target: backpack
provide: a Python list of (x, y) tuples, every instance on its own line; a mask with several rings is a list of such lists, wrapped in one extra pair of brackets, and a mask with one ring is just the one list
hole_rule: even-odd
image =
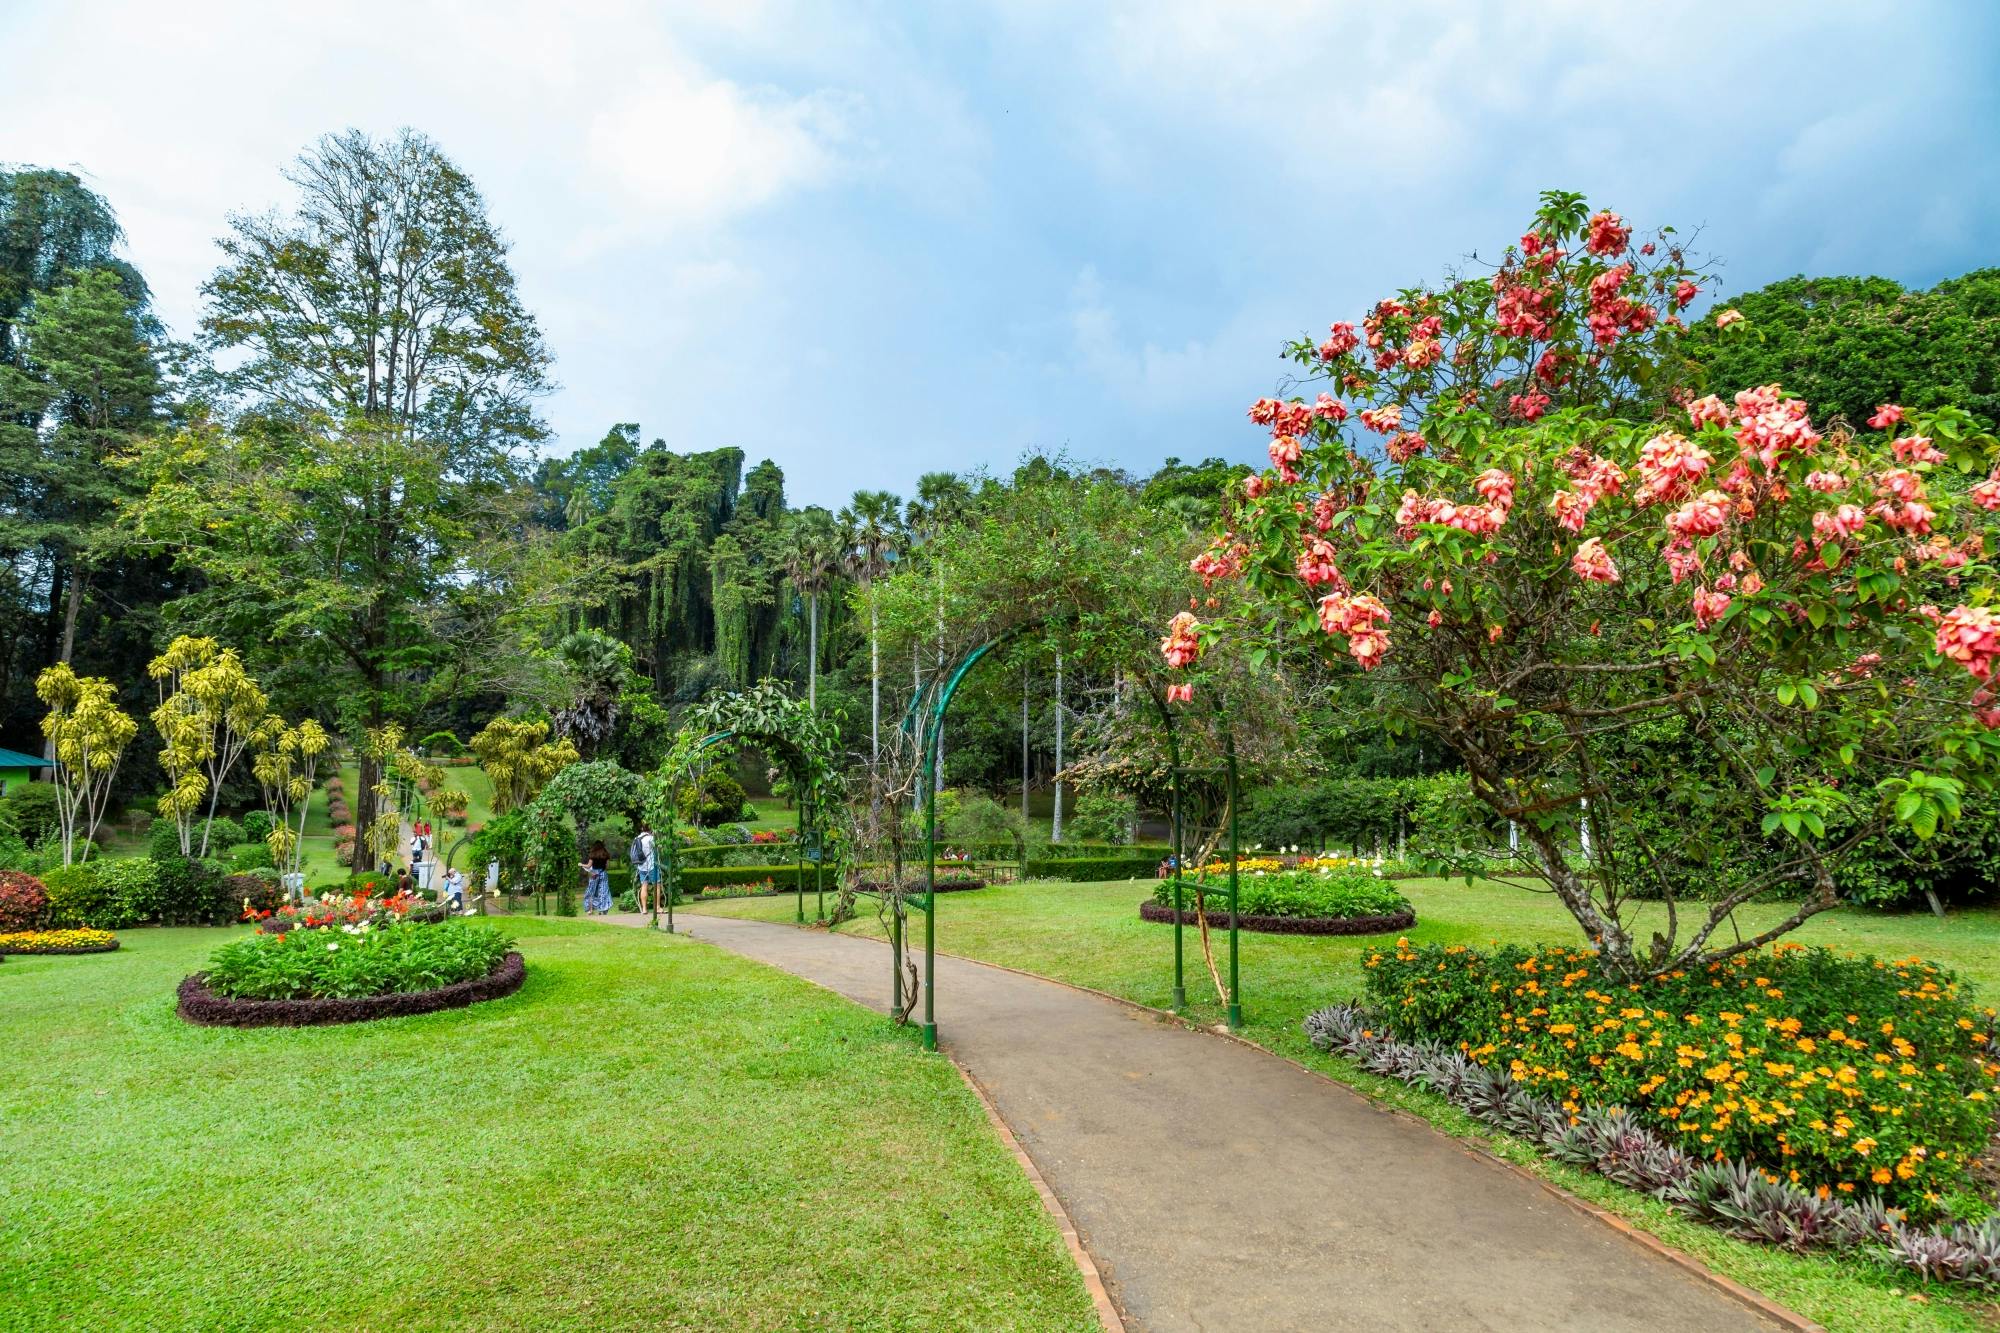
[(628, 849), (628, 859), (634, 866), (642, 863), (646, 858), (645, 850), (643, 844), (643, 834), (634, 837)]

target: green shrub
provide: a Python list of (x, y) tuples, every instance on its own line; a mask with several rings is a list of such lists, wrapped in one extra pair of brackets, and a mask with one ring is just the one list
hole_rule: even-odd
[(1136, 818), (1136, 804), (1132, 797), (1122, 793), (1100, 790), (1087, 790), (1078, 794), (1075, 811), (1066, 820), (1065, 833), (1079, 841), (1092, 841), (1118, 845), (1129, 844), (1132, 840)]
[(229, 846), (222, 852), (221, 859), (230, 871), (235, 872), (273, 868), (273, 862), (268, 845), (260, 842), (246, 841)]
[(703, 827), (711, 827), (745, 818), (747, 797), (743, 787), (734, 776), (716, 766), (701, 776), (698, 782), (683, 792), (681, 799), (681, 817)]
[(162, 816), (155, 816), (147, 830), (148, 856), (157, 863), (181, 857), (178, 828), (173, 820)]
[(264, 845), (273, 827), (273, 820), (269, 811), (258, 809), (247, 812), (241, 820), (244, 842)]
[(1696, 1157), (1742, 1157), (1803, 1187), (1847, 1194), (1873, 1194), (1921, 1212), (1965, 1182), (1991, 1131), (1999, 1064), (1991, 1059), (1994, 1010), (1974, 1010), (1952, 974), (1916, 959), (1887, 963), (1786, 944), (1636, 987), (1593, 984), (1594, 955), (1582, 949), (1508, 947), (1486, 955), (1464, 947), (1399, 943), (1366, 956), (1367, 992), (1378, 1013), (1402, 1038), (1445, 1042), (1571, 1108), (1622, 1106)]
[[(706, 888), (754, 883), (768, 879), (777, 887), (792, 891), (801, 880), (797, 867), (789, 864), (780, 866), (766, 865), (701, 867), (683, 867), (678, 871), (681, 891), (690, 894)], [(813, 866), (806, 865), (801, 882), (807, 890), (813, 887)], [(826, 886), (831, 889), (836, 879), (830, 872), (826, 877)]]
[(219, 889), (223, 868), (212, 860), (175, 857), (155, 861), (160, 921), (172, 925), (196, 925), (223, 924), (234, 919), (236, 914), (222, 912)]
[[(1363, 872), (1292, 871), (1283, 873), (1238, 875), (1238, 913), (1244, 915), (1310, 918), (1346, 918), (1390, 915), (1411, 909), (1410, 903), (1387, 881)], [(1210, 913), (1227, 909), (1228, 878), (1209, 876), (1202, 881), (1203, 902)], [(1153, 895), (1155, 903), (1171, 907), (1173, 900), (1173, 881), (1161, 880)], [(1194, 896), (1191, 885), (1183, 883), (1183, 907), (1191, 905)]]
[[(207, 827), (206, 856), (219, 858), (225, 855), (225, 849), (247, 842), (242, 824), (228, 816), (218, 816)], [(194, 842), (197, 852), (202, 849), (203, 825), (198, 821), (194, 827)]]
[(15, 786), (0, 802), (5, 808), (7, 820), (31, 848), (38, 848), (58, 837), (60, 825), (55, 784), (43, 782), (30, 782)]
[[(123, 925), (133, 925), (160, 919), (163, 913), (160, 878), (156, 862), (149, 857), (132, 857), (93, 863), (100, 883), (113, 900), (115, 917)], [(106, 925), (109, 930), (118, 927)]]
[(224, 945), (212, 955), (206, 973), (207, 987), (219, 996), (256, 999), (355, 998), (430, 990), (489, 975), (511, 949), (512, 940), (497, 929), (451, 920), (436, 924), (400, 923), (349, 932), (298, 930), (277, 934), (253, 934)]
[(1142, 852), (1127, 852), (1122, 854), (1080, 857), (1054, 857), (1023, 862), (1022, 877), (1073, 882), (1086, 882), (1154, 878), (1165, 853), (1155, 848)]
[(274, 911), (285, 901), (281, 886), (273, 876), (251, 873), (222, 875), (217, 884), (217, 917), (225, 922), (246, 919), (246, 912), (251, 914)]
[(135, 923), (125, 916), (114, 886), (106, 882), (102, 871), (104, 863), (92, 861), (52, 869), (41, 875), (48, 897), (47, 922), (51, 927), (64, 929), (88, 927), (107, 930), (123, 928)]

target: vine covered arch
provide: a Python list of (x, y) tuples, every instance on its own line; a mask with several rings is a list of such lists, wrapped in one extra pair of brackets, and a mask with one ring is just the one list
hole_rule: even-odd
[[(558, 913), (566, 913), (569, 893), (578, 878), (567, 868), (584, 860), (590, 824), (611, 815), (641, 810), (646, 796), (646, 780), (610, 760), (573, 764), (559, 771), (526, 808), (527, 840), (534, 862), (533, 874), (538, 896), (553, 890), (558, 898)], [(565, 822), (574, 824), (574, 845)]]
[(673, 904), (678, 895), (678, 840), (672, 833), (681, 791), (706, 762), (747, 744), (763, 750), (783, 768), (799, 811), (795, 885), (798, 919), (803, 922), (804, 861), (811, 860), (823, 918), (826, 868), (840, 865), (844, 849), (840, 822), (834, 817), (844, 801), (845, 780), (839, 761), (838, 725), (789, 692), (781, 682), (766, 678), (749, 689), (713, 695), (689, 711), (688, 722), (654, 775), (650, 797), (656, 814), (669, 834), (663, 844), (663, 892), (653, 895), (652, 926), (659, 927), (659, 899), (667, 899), (667, 931), (673, 932)]

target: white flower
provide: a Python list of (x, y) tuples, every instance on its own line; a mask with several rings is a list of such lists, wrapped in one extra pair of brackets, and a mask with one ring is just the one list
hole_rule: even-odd
[(338, 942), (329, 942), (327, 946), (327, 951), (332, 952), (338, 951), (339, 947)]
[(1374, 878), (1383, 878), (1383, 873), (1379, 868), (1373, 871)]

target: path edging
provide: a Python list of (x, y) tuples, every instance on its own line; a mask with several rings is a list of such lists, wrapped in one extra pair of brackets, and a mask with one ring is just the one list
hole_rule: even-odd
[(989, 1096), (967, 1067), (947, 1052), (943, 1052), (983, 1106), (991, 1124), (1034, 1188), (1047, 1212), (1055, 1223), (1092, 1299), (1100, 1324), (1106, 1333), (1127, 1333), (1127, 1326), (1066, 1209), (1021, 1145)]
[[(1477, 1141), (1445, 1131), (1422, 1116), (1387, 1103), (1351, 1085), (1217, 1025), (1203, 1025), (1179, 1014), (1105, 991), (1002, 964), (937, 950), (938, 955), (1048, 983), (1107, 1000), (1159, 1018), (1169, 1019), (1193, 1031), (1216, 1035), (1270, 1056), (1365, 1101), (1377, 1111), (1405, 1119), (1443, 1137), (1470, 1155), (1530, 1181), (1578, 1212), (1595, 1219), (1763, 1317), (1795, 1333), (1828, 1333), (1824, 1326), (1714, 1270), (1699, 1259), (1518, 1164), (1507, 1160)], [(758, 922), (798, 929), (814, 928), (786, 922)], [(1039, 1189), (1045, 1188), (1037, 1172), (1032, 1176)], [(984, 1092), (973, 1085), (984, 1101)]]

